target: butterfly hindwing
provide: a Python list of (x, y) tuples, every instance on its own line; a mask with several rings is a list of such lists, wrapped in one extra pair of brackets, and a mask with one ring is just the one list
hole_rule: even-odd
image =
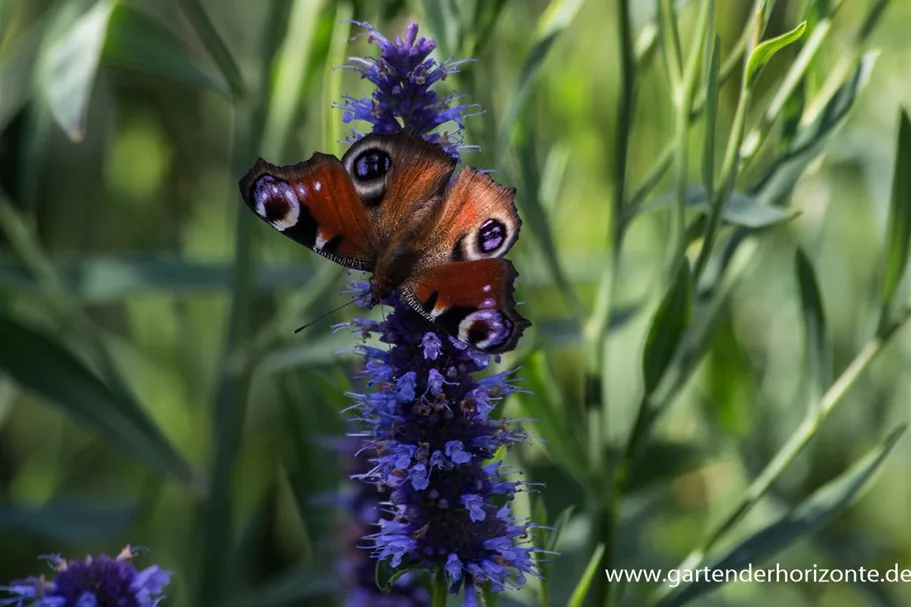
[(309, 160), (295, 165), (275, 166), (260, 159), (240, 182), (240, 190), (248, 207), (264, 221), (280, 232), (329, 259), (353, 269), (371, 271), (376, 254), (376, 238), (374, 229), (353, 183), (341, 162), (334, 156), (316, 153)]
[(405, 283), (400, 291), (402, 299), (418, 312), (463, 342), (485, 352), (496, 354), (514, 349), (523, 331), (531, 324), (517, 312), (513, 295), (516, 272), (511, 262), (505, 259), (490, 258), (468, 261), (450, 262), (426, 267)]

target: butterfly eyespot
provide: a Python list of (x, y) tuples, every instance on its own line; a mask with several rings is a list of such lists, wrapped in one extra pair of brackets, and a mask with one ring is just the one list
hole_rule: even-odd
[(265, 175), (255, 182), (252, 189), (252, 197), (255, 203), (255, 212), (262, 218), (278, 230), (283, 231), (297, 224), (300, 216), (300, 204), (293, 188), (286, 182), (275, 178), (269, 175)]
[(482, 309), (469, 314), (460, 322), (458, 336), (461, 341), (471, 344), (482, 350), (487, 350), (495, 348), (505, 343), (513, 333), (513, 324), (501, 311), (490, 309)]
[(506, 239), (507, 233), (506, 226), (501, 222), (495, 219), (489, 219), (482, 224), (477, 233), (477, 242), (478, 250), (484, 254), (490, 254), (501, 248)]
[(388, 153), (382, 150), (374, 148), (363, 152), (354, 160), (354, 176), (358, 179), (364, 181), (370, 181), (384, 177), (388, 172), (391, 167), (391, 159)]

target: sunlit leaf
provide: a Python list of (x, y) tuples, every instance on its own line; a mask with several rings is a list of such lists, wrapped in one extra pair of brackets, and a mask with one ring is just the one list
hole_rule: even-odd
[(118, 3), (111, 14), (102, 56), (103, 63), (113, 67), (140, 72), (214, 90), (227, 95), (230, 91), (225, 83), (214, 79), (194, 64), (184, 44), (167, 28), (150, 15), (128, 4)]
[[(796, 541), (817, 532), (836, 516), (850, 506), (868, 485), (872, 475), (878, 470), (906, 430), (905, 424), (895, 430), (848, 471), (823, 486), (783, 517), (746, 538), (706, 565), (709, 569), (731, 571), (739, 571), (765, 561)], [(698, 581), (684, 582), (675, 588), (657, 604), (661, 607), (674, 607), (688, 603), (698, 596), (718, 588), (721, 584), (703, 578)]]
[(84, 135), (87, 109), (106, 37), (110, 18), (115, 5), (113, 0), (102, 0), (96, 4), (46, 47), (39, 72), (39, 87), (43, 92), (51, 112), (57, 122), (72, 140), (81, 141)]
[(661, 302), (653, 318), (646, 341), (642, 364), (646, 395), (653, 392), (668, 366), (689, 324), (691, 315), (693, 291), (691, 271), (688, 263), (684, 262)]
[(756, 46), (750, 56), (747, 64), (745, 77), (748, 88), (754, 84), (759, 72), (772, 57), (781, 50), (800, 39), (806, 29), (807, 25), (806, 21), (803, 21), (794, 29), (781, 35), (763, 42)]
[(0, 369), (11, 376), (22, 388), (37, 395), (58, 406), (62, 412), (107, 443), (134, 457), (149, 468), (187, 482), (194, 481), (194, 472), (143, 411), (125, 399), (120, 392), (111, 390), (81, 362), (55, 340), (8, 317), (0, 316), (0, 343), (16, 345), (0, 349)]
[(888, 325), (890, 310), (899, 284), (907, 266), (909, 251), (911, 247), (911, 173), (908, 169), (911, 165), (911, 121), (906, 111), (902, 110), (899, 116), (896, 156), (893, 174), (891, 197), (887, 226), (886, 261), (881, 293), (882, 315), (880, 321), (880, 328)]

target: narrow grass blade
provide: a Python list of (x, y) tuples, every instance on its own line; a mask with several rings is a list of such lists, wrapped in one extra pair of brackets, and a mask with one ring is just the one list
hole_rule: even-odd
[(592, 555), (587, 566), (575, 588), (567, 604), (567, 607), (581, 607), (584, 601), (593, 580), (595, 576), (599, 574), (598, 567), (605, 549), (605, 544), (598, 544)]
[(153, 75), (192, 85), (210, 89), (227, 95), (231, 92), (225, 82), (216, 80), (194, 64), (186, 47), (170, 30), (150, 15), (128, 4), (118, 3), (111, 14), (102, 56), (103, 63), (112, 67)]
[(47, 44), (44, 50), (39, 70), (38, 83), (53, 117), (72, 140), (81, 141), (84, 135), (87, 109), (114, 5), (113, 0), (102, 0)]
[(145, 413), (119, 391), (110, 389), (99, 378), (57, 341), (8, 317), (0, 315), (0, 342), (6, 346), (0, 349), (0, 368), (11, 377), (23, 388), (58, 406), (62, 412), (110, 445), (133, 457), (150, 469), (185, 482), (194, 482), (194, 474), (189, 465), (168, 441)]
[[(820, 488), (786, 515), (738, 543), (708, 565), (709, 569), (729, 571), (741, 571), (752, 565), (762, 563), (796, 541), (817, 532), (852, 504), (868, 486), (872, 476), (881, 466), (906, 430), (906, 425), (901, 425), (892, 432), (875, 448), (866, 455), (849, 470)], [(705, 593), (716, 589), (723, 584), (702, 579), (679, 585), (658, 603), (658, 607), (674, 607), (686, 604)]]
[(497, 157), (501, 159), (509, 146), (530, 92), (542, 65), (551, 47), (559, 35), (572, 23), (585, 0), (551, 0), (538, 22), (532, 37), (532, 45), (521, 71), (519, 79), (503, 114), (503, 118), (499, 131), (497, 149)]
[(773, 56), (783, 49), (800, 39), (805, 31), (808, 23), (805, 20), (792, 30), (774, 38), (764, 41), (757, 46), (750, 55), (747, 64), (745, 75), (747, 88), (754, 86), (759, 74), (763, 68)]
[(880, 322), (881, 329), (889, 324), (892, 305), (900, 282), (907, 266), (909, 251), (911, 247), (911, 173), (908, 169), (911, 164), (911, 121), (907, 112), (903, 110), (899, 114), (895, 166), (894, 164), (891, 198), (887, 226), (886, 261), (880, 296), (882, 308)]
[(654, 316), (647, 337), (642, 362), (645, 394), (651, 394), (657, 386), (673, 357), (689, 325), (692, 308), (693, 289), (691, 271), (688, 263), (683, 262), (674, 280), (661, 302)]
[(805, 351), (804, 356), (804, 373), (803, 380), (808, 390), (807, 398), (809, 403), (818, 403), (821, 397), (832, 381), (832, 352), (828, 334), (826, 319), (817, 277), (811, 261), (802, 249), (798, 249), (795, 258), (795, 268), (800, 294), (804, 324)]

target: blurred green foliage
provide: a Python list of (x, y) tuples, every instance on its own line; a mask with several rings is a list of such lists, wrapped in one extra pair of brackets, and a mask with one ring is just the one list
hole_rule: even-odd
[(259, 154), (276, 163), (295, 163), (317, 150), (339, 154), (346, 128), (332, 102), (367, 90), (352, 71), (330, 69), (371, 50), (348, 19), (365, 20), (393, 36), (412, 18), (439, 42), (439, 55), (478, 59), (444, 83), (484, 107), (468, 124), (467, 142), (482, 147), (464, 159), (516, 187), (525, 230), (511, 256), (520, 272), (519, 297), (534, 327), (502, 367), (520, 365), (529, 393), (506, 403), (504, 415), (524, 418), (541, 441), (506, 456), (544, 490), (516, 499), (515, 513), (555, 528), (539, 532), (542, 545), (562, 553), (546, 564), (547, 577), (501, 599), (499, 604), (678, 605), (899, 605), (911, 602), (911, 586), (897, 584), (734, 584), (720, 588), (606, 584), (601, 568), (781, 563), (785, 567), (911, 567), (909, 444), (900, 440), (908, 414), (907, 260), (911, 233), (911, 127), (899, 107), (911, 101), (907, 2), (876, 0), (780, 0), (776, 2), (517, 0), (277, 0), (265, 2), (6, 0), (0, 6), (0, 581), (35, 573), (39, 554), (117, 553), (126, 543), (151, 547), (149, 558), (176, 573), (167, 605), (323, 605), (344, 595), (331, 576), (343, 514), (330, 497), (347, 486), (344, 461), (324, 445), (341, 434), (353, 361), (350, 335), (333, 334), (328, 320), (292, 337), (291, 329), (340, 303), (344, 272), (261, 226), (242, 206), (234, 184)]

